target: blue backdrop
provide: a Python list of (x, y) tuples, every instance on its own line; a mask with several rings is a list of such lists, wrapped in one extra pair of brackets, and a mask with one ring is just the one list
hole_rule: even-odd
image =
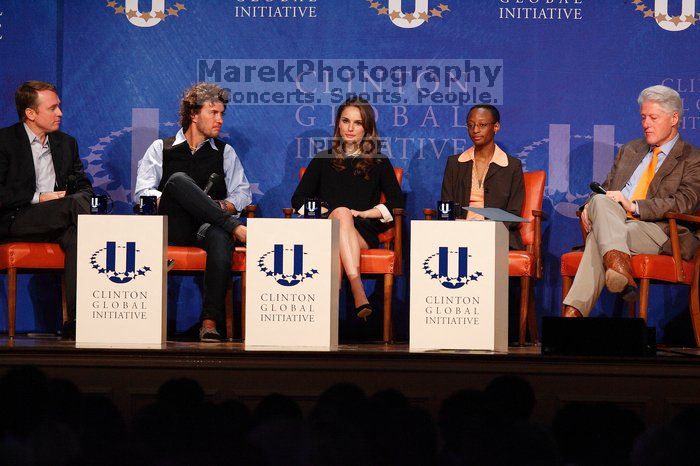
[[(121, 213), (129, 210), (136, 163), (153, 139), (175, 134), (179, 97), (183, 89), (198, 80), (218, 82), (233, 92), (234, 102), (227, 110), (224, 135), (239, 154), (254, 189), (254, 202), (263, 216), (280, 216), (296, 184), (296, 173), (330, 138), (335, 107), (347, 92), (368, 92), (375, 104), (386, 152), (405, 173), (408, 218), (421, 218), (422, 208), (436, 205), (446, 157), (469, 147), (464, 121), (468, 106), (476, 102), (494, 102), (502, 112), (502, 129), (496, 141), (510, 154), (521, 158), (527, 170), (546, 169), (548, 176), (545, 205), (549, 218), (544, 227), (545, 277), (537, 286), (538, 315), (557, 315), (561, 301), (559, 256), (581, 240), (574, 212), (587, 195), (589, 181), (604, 179), (619, 145), (641, 135), (636, 96), (643, 87), (663, 83), (678, 90), (684, 99), (683, 138), (700, 145), (700, 68), (696, 52), (700, 28), (694, 0), (344, 0), (139, 0), (104, 1), (8, 0), (0, 2), (0, 125), (16, 122), (12, 93), (26, 79), (40, 79), (58, 83), (65, 113), (62, 129), (78, 139), (83, 160), (96, 188), (110, 193)], [(18, 331), (53, 329), (57, 323), (57, 305), (47, 289), (57, 292), (56, 279), (37, 274), (20, 279)], [(690, 331), (685, 292), (652, 287), (650, 321), (669, 342), (689, 342)], [(199, 312), (199, 292), (195, 278), (171, 278), (169, 312), (179, 331), (195, 323)], [(408, 296), (405, 277), (397, 286), (396, 322), (399, 336), (407, 337)], [(593, 314), (613, 315), (622, 311), (614, 298), (605, 294)]]

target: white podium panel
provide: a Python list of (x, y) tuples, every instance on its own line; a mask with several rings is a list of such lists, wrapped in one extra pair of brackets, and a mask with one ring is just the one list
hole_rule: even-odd
[(502, 223), (487, 221), (432, 221), (411, 221), (410, 350), (435, 349), (447, 349), (508, 351), (508, 231)]
[(248, 220), (246, 269), (247, 273), (246, 298), (245, 347), (270, 347), (290, 349), (312, 348), (329, 350), (337, 347), (338, 337), (338, 307), (339, 279), (338, 220), (312, 219), (252, 219)]
[(161, 345), (166, 339), (166, 284), (167, 216), (101, 215), (80, 215), (78, 222), (76, 343), (97, 346), (124, 345)]

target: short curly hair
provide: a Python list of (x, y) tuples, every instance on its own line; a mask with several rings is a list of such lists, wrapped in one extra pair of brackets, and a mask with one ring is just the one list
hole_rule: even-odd
[(190, 126), (193, 114), (197, 114), (206, 103), (210, 103), (220, 102), (226, 107), (229, 101), (228, 92), (219, 86), (211, 83), (199, 82), (185, 90), (180, 105), (179, 115), (181, 127), (186, 131)]

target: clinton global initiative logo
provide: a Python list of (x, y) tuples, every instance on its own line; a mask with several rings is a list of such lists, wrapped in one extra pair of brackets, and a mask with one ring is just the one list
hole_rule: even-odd
[[(447, 1), (448, 0), (444, 0), (440, 3), (427, 0), (366, 0), (369, 4), (370, 9), (375, 10), (377, 15), (386, 15), (396, 27), (408, 29), (416, 28), (434, 19), (442, 19), (445, 14), (451, 11)], [(403, 7), (405, 2), (408, 10), (404, 11)], [(411, 4), (413, 4), (413, 11), (411, 11)]]
[(185, 4), (180, 2), (171, 3), (166, 9), (165, 0), (151, 0), (151, 11), (139, 11), (139, 0), (129, 0), (119, 1), (111, 0), (106, 3), (107, 8), (112, 9), (115, 15), (125, 15), (130, 23), (135, 26), (145, 28), (155, 26), (169, 17), (178, 17), (181, 11), (186, 10)]
[[(123, 246), (118, 246), (116, 242), (112, 241), (107, 241), (104, 248), (99, 249), (91, 255), (90, 263), (93, 269), (100, 275), (104, 274), (111, 282), (119, 284), (124, 284), (136, 279), (141, 276), (145, 276), (152, 269), (148, 266), (144, 266), (137, 268), (137, 253), (141, 251), (137, 249), (135, 242), (128, 242)], [(118, 271), (117, 268), (123, 269)]]
[[(304, 263), (304, 256), (308, 254), (304, 252), (303, 245), (294, 244), (293, 248), (287, 248), (282, 244), (275, 244), (274, 249), (263, 254), (258, 261), (258, 267), (261, 272), (275, 280), (278, 284), (288, 287), (295, 286), (307, 279), (312, 279), (319, 271), (314, 268), (305, 268)], [(291, 253), (292, 255), (292, 273), (285, 273), (284, 269), (285, 257)]]
[[(423, 265), (424, 273), (434, 280), (438, 280), (443, 287), (450, 289), (459, 289), (471, 282), (477, 281), (484, 274), (479, 271), (469, 272), (469, 255), (467, 247), (460, 247), (455, 251), (445, 247), (439, 247), (438, 252), (429, 256), (424, 260)], [(449, 270), (449, 263), (456, 258), (457, 261), (457, 275), (450, 275)]]
[[(632, 0), (632, 6), (646, 19), (653, 19), (662, 29), (673, 32), (677, 32), (682, 31), (696, 24), (700, 18), (700, 14), (696, 13), (696, 0)], [(680, 15), (669, 15), (669, 2), (681, 3)]]
[(541, 21), (577, 21), (583, 19), (583, 12), (584, 0), (491, 0), (500, 7), (498, 7), (498, 16), (500, 20)]
[(318, 18), (319, 14), (319, 5), (322, 0), (237, 0), (234, 9), (234, 18), (253, 19), (261, 18), (272, 19), (297, 19), (301, 20)]
[(591, 194), (589, 186), (591, 181), (603, 182), (614, 162), (615, 154), (623, 144), (615, 141), (615, 125), (593, 125), (593, 134), (582, 132), (572, 132), (571, 124), (550, 124), (548, 137), (531, 142), (513, 155), (522, 161), (524, 172), (547, 170), (547, 184), (543, 197), (549, 201), (556, 212), (563, 216), (574, 219), (579, 208)]

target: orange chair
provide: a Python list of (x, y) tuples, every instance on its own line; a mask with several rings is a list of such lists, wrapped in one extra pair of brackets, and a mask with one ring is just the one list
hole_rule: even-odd
[[(167, 255), (169, 260), (174, 260), (174, 263), (170, 271), (175, 272), (189, 273), (194, 272), (204, 272), (206, 264), (206, 251), (198, 247), (188, 246), (168, 246), (168, 250)], [(236, 247), (233, 253), (231, 272), (241, 273), (242, 338), (245, 339), (245, 302), (246, 280), (246, 247)], [(229, 339), (233, 337), (233, 284), (230, 280), (227, 287), (225, 303), (226, 335)], [(245, 213), (248, 218), (253, 218), (257, 206), (251, 205), (245, 209)]]
[[(681, 259), (677, 221), (700, 224), (700, 210), (693, 215), (686, 215), (674, 213), (665, 214), (669, 223), (672, 255), (664, 255), (642, 254), (632, 256), (632, 263), (633, 277), (639, 281), (639, 317), (647, 320), (649, 297), (649, 288), (651, 283), (668, 284), (681, 284), (690, 286), (690, 310), (696, 345), (700, 347), (700, 289), (699, 285), (700, 271), (700, 249), (692, 259), (686, 261)], [(579, 251), (564, 253), (561, 258), (562, 290), (562, 299), (568, 294), (579, 266), (583, 253)], [(630, 302), (629, 313), (630, 317), (635, 317), (635, 304)], [(582, 228), (584, 239), (586, 235)]]
[[(525, 250), (509, 250), (509, 277), (520, 277), (520, 294), (519, 343), (522, 347), (525, 343), (527, 329), (529, 330), (531, 343), (538, 343), (538, 333), (534, 297), (534, 279), (540, 279), (542, 275), (541, 232), (541, 222), (545, 216), (542, 211), (542, 207), (546, 176), (545, 171), (524, 172), (524, 180), (525, 198), (521, 214), (521, 216), (530, 222), (521, 223), (519, 229)], [(433, 209), (424, 209), (424, 215), (427, 220), (433, 219), (437, 212)]]
[[(27, 269), (39, 270), (44, 269), (63, 270), (64, 266), (65, 255), (58, 244), (52, 243), (13, 242), (0, 245), (0, 271), (7, 270), (8, 280), (7, 302), (8, 337), (14, 338), (16, 328), (16, 303), (17, 271)], [(206, 264), (206, 253), (203, 249), (195, 247), (184, 247), (168, 246), (168, 259), (175, 259), (172, 270), (182, 272), (203, 272)], [(245, 247), (237, 247), (233, 254), (232, 271), (241, 273), (242, 293), (242, 307), (245, 308)], [(233, 329), (232, 282), (227, 288), (226, 309), (226, 331), (228, 339), (232, 337)], [(62, 303), (63, 321), (67, 321), (67, 309), (65, 297), (65, 282), (62, 276)], [(252, 205), (246, 208), (247, 217), (253, 217), (256, 207)]]
[[(402, 226), (405, 213), (404, 209), (394, 209), (392, 213), (394, 220), (384, 232), (379, 235), (379, 239), (384, 248), (361, 250), (360, 274), (384, 275), (383, 316), (383, 343), (389, 343), (392, 339), (392, 301), (394, 277), (402, 275)], [(394, 171), (400, 187), (402, 183), (403, 169), (394, 167)], [(290, 218), (295, 211), (291, 208), (283, 209), (285, 218)], [(306, 169), (302, 167), (299, 171), (300, 180)], [(386, 202), (383, 193), (379, 202)]]
[[(0, 245), (0, 270), (6, 270), (8, 278), (7, 295), (7, 305), (8, 336), (14, 339), (16, 327), (16, 309), (17, 271), (21, 269), (38, 270), (45, 269), (64, 270), (65, 255), (59, 245), (54, 243), (13, 242)], [(63, 321), (67, 321), (67, 311), (65, 297), (65, 282), (62, 276), (62, 299)]]
[[(207, 255), (203, 249), (196, 247), (168, 246), (168, 250), (167, 254), (168, 258), (175, 261), (171, 270), (174, 272), (204, 272), (206, 264)], [(245, 292), (246, 274), (245, 270), (246, 254), (246, 247), (236, 247), (233, 253), (233, 258), (231, 272), (237, 272), (241, 274), (241, 287), (242, 293), (241, 300), (242, 308), (245, 309)], [(227, 288), (225, 305), (226, 333), (227, 338), (233, 338), (233, 297), (232, 292), (233, 286), (233, 282), (229, 281)]]

